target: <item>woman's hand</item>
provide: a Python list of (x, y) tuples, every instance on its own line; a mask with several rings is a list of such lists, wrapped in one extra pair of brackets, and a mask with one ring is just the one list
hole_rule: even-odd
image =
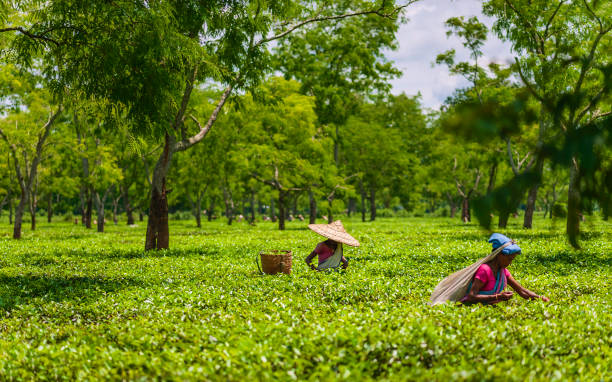
[(550, 300), (548, 297), (544, 296), (539, 296), (540, 299), (545, 302), (549, 302)]
[(497, 295), (499, 300), (504, 301), (510, 300), (513, 296), (513, 292), (509, 291), (505, 291)]

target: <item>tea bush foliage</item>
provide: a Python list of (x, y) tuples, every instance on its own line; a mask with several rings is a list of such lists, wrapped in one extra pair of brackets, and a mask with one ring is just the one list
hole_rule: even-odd
[[(396, 218), (367, 223), (345, 220), (346, 229), (361, 241), (361, 248), (344, 248), (350, 264), (346, 272), (319, 273), (308, 270), (303, 259), (321, 239), (301, 222), (290, 222), (287, 231), (279, 232), (274, 223), (259, 223), (254, 228), (242, 222), (228, 226), (220, 222), (205, 223), (197, 230), (191, 221), (172, 221), (172, 250), (144, 253), (142, 240), (145, 223), (132, 227), (108, 224), (104, 235), (67, 223), (41, 224), (36, 232), (26, 231), (22, 241), (9, 240), (10, 226), (2, 224), (0, 242), (0, 380), (440, 380), (610, 380), (612, 317), (610, 310), (611, 230), (609, 222), (586, 222), (582, 251), (571, 250), (562, 232), (563, 223), (538, 219), (536, 231), (521, 230), (516, 220), (505, 233), (518, 241), (524, 251), (508, 269), (525, 287), (551, 298), (551, 303), (514, 298), (497, 306), (427, 306), (430, 292), (442, 278), (489, 253), (488, 234), (473, 224), (463, 225), (447, 218)], [(292, 275), (261, 276), (256, 272), (255, 255), (263, 249), (291, 249), (295, 255)]]

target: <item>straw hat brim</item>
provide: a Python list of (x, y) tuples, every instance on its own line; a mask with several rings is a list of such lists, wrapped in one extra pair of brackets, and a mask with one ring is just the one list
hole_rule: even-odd
[(338, 229), (331, 224), (309, 224), (308, 228), (320, 235), (333, 240), (340, 243), (355, 247), (359, 247), (360, 245), (359, 241), (346, 232), (340, 224), (342, 231)]

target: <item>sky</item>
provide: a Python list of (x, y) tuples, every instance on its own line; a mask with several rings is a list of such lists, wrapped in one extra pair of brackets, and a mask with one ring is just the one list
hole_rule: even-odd
[[(420, 92), (423, 105), (427, 108), (438, 109), (447, 97), (451, 95), (455, 89), (465, 87), (468, 82), (461, 77), (450, 75), (445, 65), (433, 65), (438, 54), (454, 48), (457, 52), (457, 59), (462, 60), (468, 59), (468, 52), (462, 45), (460, 40), (455, 37), (447, 37), (444, 23), (448, 18), (456, 16), (477, 16), (479, 20), (490, 28), (494, 20), (483, 15), (481, 11), (482, 0), (423, 0), (408, 7), (405, 15), (409, 18), (408, 22), (401, 26), (398, 33), (399, 48), (394, 51), (388, 51), (384, 54), (388, 59), (395, 62), (395, 66), (404, 73), (398, 78), (391, 81), (393, 86), (392, 93), (397, 94), (404, 92), (409, 95), (415, 95)], [(489, 37), (483, 48), (483, 63), (492, 62), (507, 63), (513, 59), (509, 44), (501, 41), (489, 31)]]

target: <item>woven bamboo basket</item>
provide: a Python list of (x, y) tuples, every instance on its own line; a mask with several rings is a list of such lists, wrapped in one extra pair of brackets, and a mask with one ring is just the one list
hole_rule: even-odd
[(259, 257), (261, 260), (261, 269), (258, 262), (257, 264), (259, 271), (263, 274), (268, 274), (272, 275), (274, 274), (281, 273), (290, 274), (292, 266), (292, 251), (288, 250), (271, 250), (260, 252)]

